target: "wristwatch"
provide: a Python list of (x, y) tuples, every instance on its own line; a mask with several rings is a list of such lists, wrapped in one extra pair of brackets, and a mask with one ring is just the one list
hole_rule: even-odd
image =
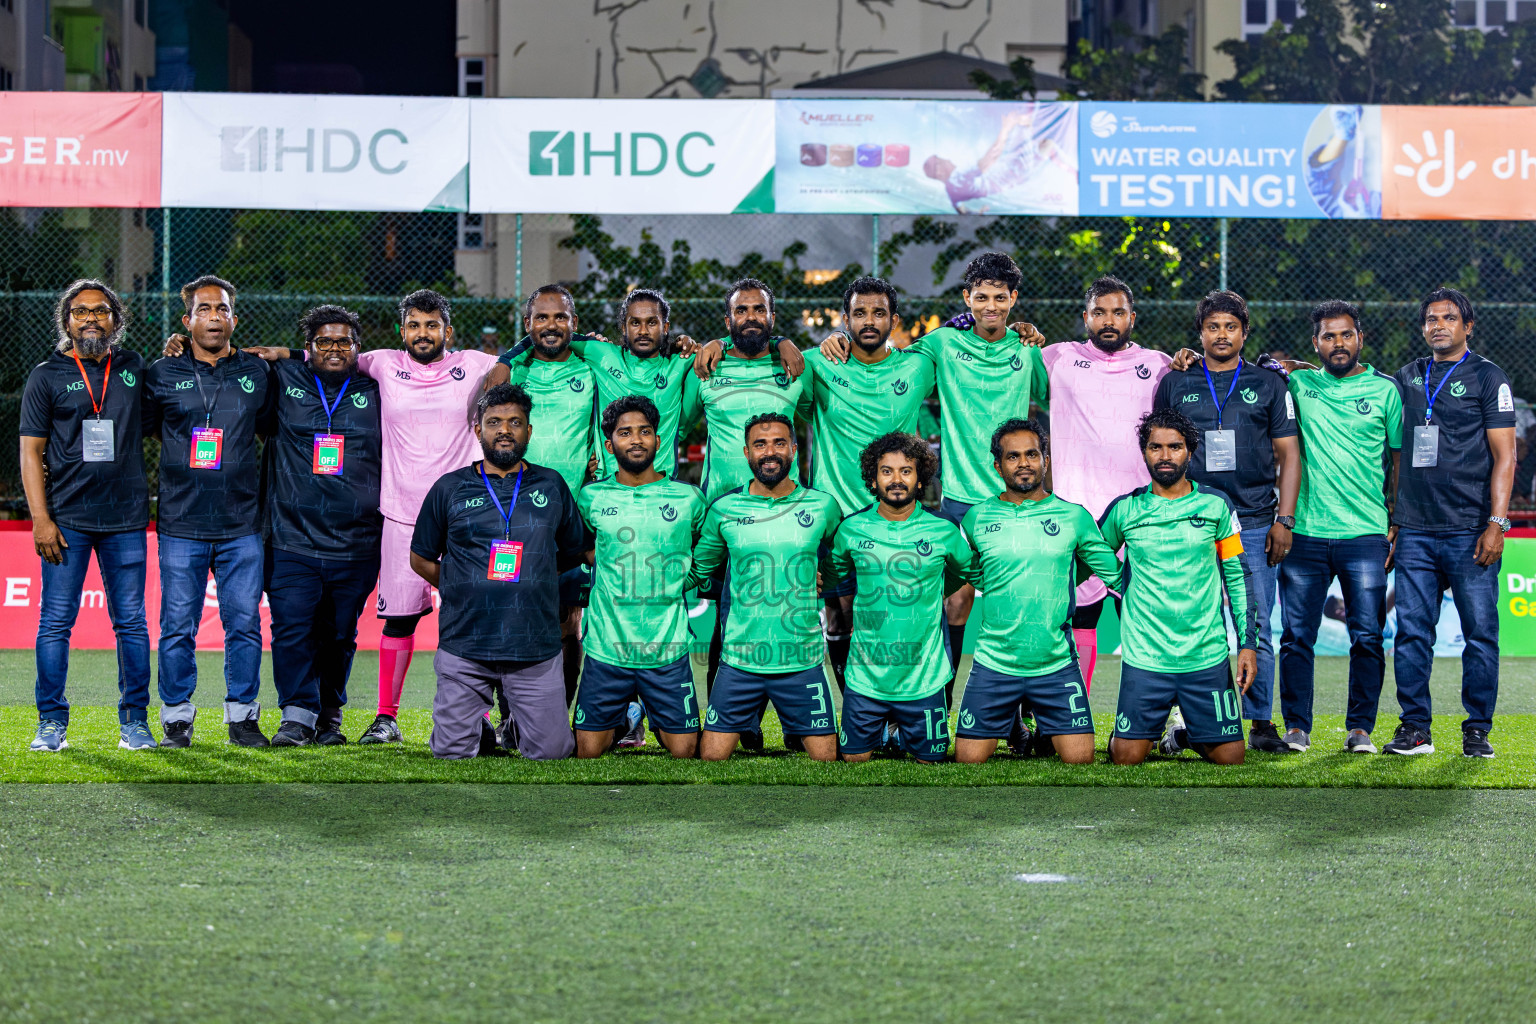
[(1295, 517), (1286, 515), (1276, 515), (1274, 522), (1277, 524), (1283, 526), (1289, 530), (1295, 531)]
[(1506, 533), (1511, 529), (1511, 520), (1505, 517), (1493, 516), (1488, 516), (1487, 523), (1496, 524), (1500, 527), (1502, 532)]

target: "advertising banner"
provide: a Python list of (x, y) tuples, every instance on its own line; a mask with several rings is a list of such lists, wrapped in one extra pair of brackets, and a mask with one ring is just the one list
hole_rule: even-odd
[(1082, 103), (1080, 153), (1082, 214), (1219, 216), (1262, 218), (1376, 219), (1382, 212), (1381, 107), (1347, 105), (1137, 103)]
[(159, 207), (161, 197), (161, 94), (133, 93), (0, 92), (0, 206), (47, 207)]
[(1536, 656), (1536, 538), (1507, 538), (1501, 564), (1499, 582), (1500, 654), (1507, 656)]
[(325, 210), (463, 211), (467, 206), (469, 100), (455, 98), (169, 93), (164, 94), (164, 205), (172, 207), (214, 207)]
[(1390, 219), (1469, 219), (1536, 220), (1536, 107), (1420, 107), (1396, 106), (1382, 108), (1383, 142), (1389, 168), (1384, 177), (1384, 216)]
[(470, 209), (481, 213), (700, 213), (773, 212), (774, 103), (768, 100), (484, 99), (471, 104)]
[[(38, 626), (40, 594), (40, 561), (33, 544), (29, 523), (26, 530), (0, 530), (0, 637), (6, 638), (3, 645), (15, 648), (33, 648)], [(72, 649), (114, 649), (115, 640), (105, 602), (105, 591), (97, 562), (92, 558), (81, 598), (79, 616), (71, 636)], [(197, 642), (197, 650), (223, 650), (224, 642), (216, 584), (209, 575)], [(158, 578), (157, 534), (149, 531), (146, 589), (146, 615), (152, 646), (158, 646), (161, 591)], [(382, 622), (373, 613), (377, 599), (376, 589), (369, 599), (359, 623), (358, 648), (365, 650), (377, 650), (382, 632)], [(437, 648), (437, 614), (424, 616), (415, 632), (417, 650)], [(260, 606), (264, 649), (270, 649), (270, 611), (265, 595)]]
[(778, 213), (1074, 214), (1078, 211), (1077, 104), (874, 100), (782, 100), (778, 102), (775, 192)]

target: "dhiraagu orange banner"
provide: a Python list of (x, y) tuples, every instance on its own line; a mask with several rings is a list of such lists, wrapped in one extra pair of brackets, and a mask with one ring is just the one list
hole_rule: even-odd
[(1388, 106), (1381, 107), (1383, 219), (1475, 219), (1518, 220), (1536, 219), (1536, 107)]

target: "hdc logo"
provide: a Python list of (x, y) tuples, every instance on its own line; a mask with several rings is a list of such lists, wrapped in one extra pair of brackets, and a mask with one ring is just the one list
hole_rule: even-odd
[[(285, 157), (295, 158), (302, 154), (305, 173), (315, 172), (318, 153), (321, 173), (346, 173), (355, 170), (365, 155), (373, 170), (380, 174), (393, 175), (404, 171), (409, 161), (401, 154), (409, 140), (403, 132), (392, 128), (381, 129), (373, 134), (366, 145), (355, 132), (342, 128), (322, 128), (318, 148), (315, 128), (293, 130), (290, 136), (282, 126), (271, 130), (274, 144), (269, 151), (269, 129), (265, 127), (225, 126), (220, 129), (220, 170), (237, 172), (263, 172), (269, 169), (269, 152), (271, 169), (280, 172), (285, 171)], [(302, 134), (302, 145), (292, 142)], [(296, 163), (290, 163), (289, 170), (297, 170)]]
[[(614, 177), (625, 175), (624, 155), (628, 152), (628, 176), (652, 176), (662, 173), (672, 162), (685, 176), (702, 177), (712, 172), (716, 165), (712, 162), (698, 164), (704, 157), (698, 147), (715, 147), (715, 141), (704, 132), (695, 131), (682, 134), (671, 147), (663, 136), (649, 132), (630, 132), (626, 146), (624, 132), (612, 132), (611, 149), (594, 148), (592, 132), (581, 132), (581, 176), (592, 176), (594, 161), (607, 161)], [(531, 176), (577, 176), (577, 133), (572, 130), (561, 131), (530, 131), (528, 138), (529, 172)]]

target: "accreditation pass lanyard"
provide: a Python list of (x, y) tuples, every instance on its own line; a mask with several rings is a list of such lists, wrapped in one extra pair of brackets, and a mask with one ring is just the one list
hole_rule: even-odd
[(523, 543), (510, 540), (510, 522), (520, 491), (524, 469), (520, 466), (515, 482), (511, 502), (505, 508), (491, 485), (482, 460), (481, 467), (482, 481), (504, 524), (504, 539), (492, 542), (487, 576), (490, 580), (516, 582), (520, 574)]
[(115, 458), (115, 438), (112, 421), (100, 418), (111, 373), (112, 355), (109, 351), (103, 376), (103, 393), (99, 401), (95, 396), (78, 353), (71, 353), (76, 363), (90, 400), (95, 418), (82, 421), (82, 462), (113, 462)]
[(189, 452), (189, 467), (195, 469), (219, 470), (221, 464), (222, 452), (222, 429), (211, 427), (211, 411), (217, 406), (218, 394), (217, 381), (212, 404), (210, 402), (199, 371), (197, 358), (192, 357), (192, 373), (205, 413), (205, 425), (201, 428), (192, 428)]
[(332, 424), (334, 412), (339, 408), (351, 379), (344, 380), (334, 402), (328, 402), (324, 393), (324, 387), (317, 373), (314, 379), (322, 407), (327, 417), (327, 432), (315, 434), (312, 461), (312, 473), (322, 475), (342, 475), (344, 462), (344, 435), (334, 433)]
[(1232, 472), (1236, 470), (1235, 430), (1222, 428), (1222, 420), (1225, 408), (1236, 389), (1242, 366), (1239, 360), (1225, 399), (1218, 399), (1212, 376), (1203, 358), (1201, 364), (1212, 399), (1216, 406), (1217, 419), (1216, 429), (1205, 431), (1205, 468), (1207, 472)]
[(1455, 371), (1470, 355), (1469, 349), (1447, 371), (1431, 394), (1430, 385), (1434, 364), (1433, 358), (1426, 367), (1424, 377), (1424, 388), (1426, 401), (1425, 420), (1423, 426), (1415, 425), (1413, 435), (1412, 468), (1434, 468), (1438, 462), (1438, 440), (1439, 426), (1431, 424), (1432, 411), (1439, 394)]

